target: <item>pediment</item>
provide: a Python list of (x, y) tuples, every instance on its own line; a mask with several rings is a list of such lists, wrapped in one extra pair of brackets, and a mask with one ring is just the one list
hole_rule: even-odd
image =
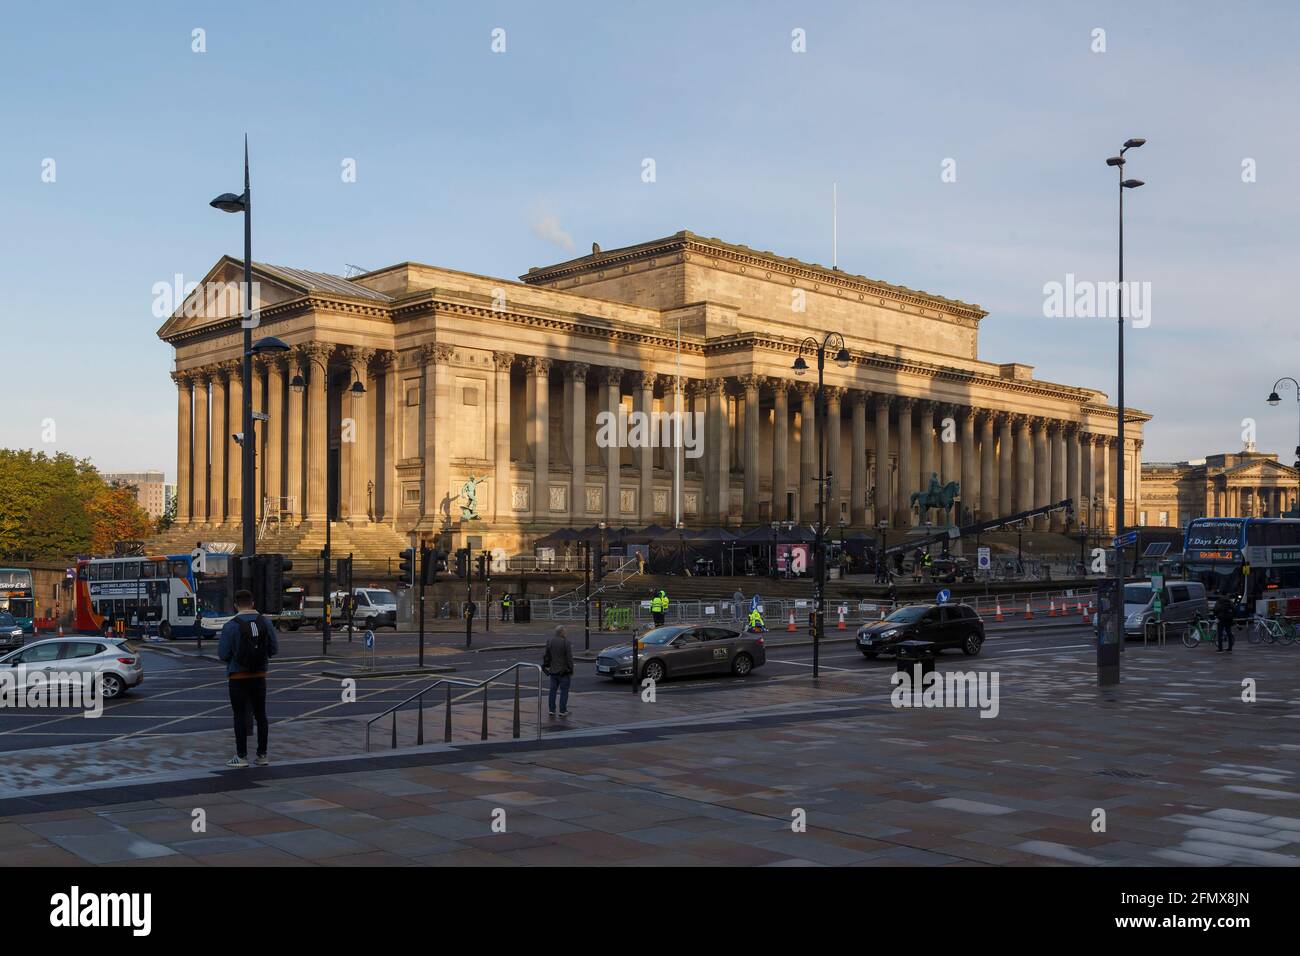
[(1242, 464), (1234, 468), (1226, 470), (1222, 476), (1231, 481), (1242, 479), (1262, 479), (1295, 480), (1300, 474), (1294, 468), (1269, 459), (1264, 459)]
[[(166, 342), (210, 325), (215, 326), (241, 315), (244, 290), (242, 260), (224, 255), (199, 283), (185, 283), (182, 275), (175, 276), (171, 283), (159, 282), (153, 288), (155, 316), (167, 318), (156, 334)], [(255, 264), (253, 270), (253, 304), (255, 311), (303, 297), (309, 293), (308, 287), (290, 281), (285, 276), (269, 272)]]

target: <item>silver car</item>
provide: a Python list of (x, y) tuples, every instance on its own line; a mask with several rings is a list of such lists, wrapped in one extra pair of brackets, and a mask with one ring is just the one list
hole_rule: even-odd
[[(764, 637), (760, 634), (741, 633), (731, 628), (685, 625), (654, 628), (639, 637), (637, 663), (640, 679), (651, 679), (657, 683), (668, 677), (710, 673), (730, 673), (743, 677), (766, 662)], [(633, 652), (631, 644), (606, 648), (598, 654), (595, 673), (615, 679), (632, 677)]]
[(140, 654), (122, 638), (90, 637), (63, 637), (33, 642), (0, 658), (0, 668), (13, 668), (24, 664), (23, 673), (28, 676), (37, 671), (70, 672), (92, 675), (102, 675), (104, 697), (111, 699), (117, 698), (131, 688), (137, 687), (145, 678)]

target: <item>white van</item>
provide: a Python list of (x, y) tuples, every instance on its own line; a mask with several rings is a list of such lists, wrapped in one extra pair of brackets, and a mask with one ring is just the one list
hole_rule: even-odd
[[(1201, 621), (1210, 620), (1210, 610), (1204, 586), (1201, 582), (1187, 581), (1166, 581), (1160, 595), (1161, 599), (1160, 620), (1166, 623), (1171, 631), (1181, 631)], [(1153, 587), (1149, 581), (1125, 583), (1124, 590), (1125, 633), (1127, 637), (1141, 637), (1147, 622), (1155, 618)]]
[[(353, 588), (354, 603), (353, 622), (354, 628), (372, 629), (387, 626), (397, 629), (397, 598), (393, 591), (380, 588)], [(333, 609), (331, 617), (334, 628), (346, 627), (347, 621), (343, 606), (343, 599), (346, 592), (339, 591), (332, 594)]]

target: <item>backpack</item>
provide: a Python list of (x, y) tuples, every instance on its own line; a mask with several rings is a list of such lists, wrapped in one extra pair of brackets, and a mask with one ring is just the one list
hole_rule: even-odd
[(241, 672), (260, 673), (267, 670), (269, 659), (268, 649), (269, 645), (268, 625), (264, 617), (259, 615), (255, 620), (238, 620), (240, 634), (235, 653), (235, 661)]

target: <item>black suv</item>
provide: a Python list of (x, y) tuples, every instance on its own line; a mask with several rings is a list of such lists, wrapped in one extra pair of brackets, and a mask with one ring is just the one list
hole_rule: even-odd
[(883, 620), (864, 625), (857, 630), (856, 645), (866, 658), (872, 659), (881, 654), (893, 654), (897, 652), (896, 644), (908, 640), (921, 640), (934, 642), (936, 652), (950, 647), (962, 649), (967, 655), (977, 655), (985, 639), (984, 624), (972, 607), (959, 604), (917, 604), (898, 608)]

